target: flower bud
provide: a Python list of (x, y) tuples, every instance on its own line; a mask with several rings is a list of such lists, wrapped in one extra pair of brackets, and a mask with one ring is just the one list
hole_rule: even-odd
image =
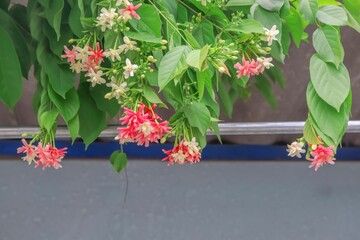
[(161, 48), (162, 50), (166, 50), (168, 48), (166, 46), (162, 46)]
[(76, 42), (75, 39), (69, 39), (68, 41), (69, 43), (73, 43)]
[(169, 42), (168, 41), (163, 39), (162, 41), (161, 39), (161, 44), (165, 45)]
[(106, 94), (105, 94), (104, 98), (107, 99), (111, 99), (112, 97), (112, 93), (110, 92)]
[(218, 70), (220, 73), (223, 73), (227, 70), (223, 67), (219, 67)]

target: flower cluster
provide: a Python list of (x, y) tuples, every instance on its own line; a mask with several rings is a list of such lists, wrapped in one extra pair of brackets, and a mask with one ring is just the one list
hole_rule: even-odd
[(200, 148), (198, 143), (197, 143), (195, 138), (191, 138), (193, 139), (190, 141), (183, 140), (172, 149), (170, 150), (163, 150), (163, 151), (167, 156), (162, 160), (164, 161), (168, 161), (168, 166), (172, 165), (176, 163), (181, 165), (187, 162), (191, 164), (197, 163), (200, 162), (201, 156)]
[[(118, 0), (116, 4), (114, 5), (118, 8), (112, 8), (108, 9), (103, 7), (100, 14), (96, 19), (96, 26), (101, 28), (101, 31), (105, 33), (106, 29), (112, 30), (114, 26), (115, 26), (120, 23), (129, 21), (133, 18), (138, 19), (141, 17), (137, 14), (136, 10), (143, 4), (138, 4), (135, 6), (129, 1), (128, 0), (122, 1), (123, 0)], [(122, 4), (126, 8), (122, 8), (118, 9)]]
[(48, 167), (52, 167), (56, 169), (62, 168), (61, 164), (60, 164), (66, 153), (67, 148), (58, 149), (54, 147), (47, 143), (44, 147), (42, 143), (43, 142), (38, 142), (37, 146), (30, 144), (27, 143), (25, 139), (22, 139), (23, 146), (17, 149), (17, 153), (24, 153), (26, 154), (22, 159), (30, 164), (34, 161), (36, 167), (42, 166), (43, 170)]
[(164, 121), (160, 122), (161, 118), (153, 111), (156, 107), (155, 103), (151, 108), (146, 106), (141, 102), (137, 111), (136, 112), (128, 108), (124, 107), (124, 117), (120, 118), (121, 124), (127, 127), (118, 127), (119, 133), (115, 139), (119, 140), (121, 144), (129, 142), (135, 142), (139, 145), (143, 145), (148, 148), (150, 142), (158, 143), (158, 141), (162, 138), (164, 133), (170, 133), (171, 128), (168, 125), (168, 121)]
[(335, 164), (334, 159), (335, 161), (333, 148), (332, 146), (326, 147), (325, 147), (321, 144), (317, 145), (313, 145), (311, 146), (312, 150), (310, 153), (313, 158), (308, 158), (307, 160), (311, 161), (309, 168), (315, 167), (315, 171), (317, 171), (319, 167), (320, 167), (327, 163), (333, 165)]
[[(255, 59), (246, 60), (244, 56), (242, 59), (242, 63), (237, 62), (234, 66), (234, 67), (237, 71), (237, 78), (241, 78), (243, 76), (247, 76), (245, 77), (250, 78), (252, 76), (260, 74), (264, 72), (264, 70), (274, 66), (271, 62), (273, 58), (269, 57), (270, 58), (262, 57), (257, 57), (255, 61)], [(272, 40), (277, 40), (276, 35), (280, 32), (276, 29), (276, 25), (274, 25), (270, 30), (265, 28), (264, 28), (266, 36), (262, 39), (268, 42), (268, 46), (272, 45)]]
[[(315, 167), (315, 171), (316, 171), (322, 166), (327, 163), (333, 165), (335, 164), (334, 160), (335, 160), (334, 156), (335, 154), (333, 148), (333, 146), (325, 147), (321, 144), (312, 144), (308, 143), (309, 148), (307, 156), (307, 160), (311, 161), (309, 168)], [(301, 154), (306, 152), (304, 148), (304, 142), (300, 141), (295, 141), (290, 145), (286, 145), (288, 146), (287, 153), (288, 151), (288, 156), (301, 158)], [(318, 136), (319, 142), (321, 142), (321, 138), (319, 137)], [(311, 156), (313, 158), (310, 158), (310, 154)]]

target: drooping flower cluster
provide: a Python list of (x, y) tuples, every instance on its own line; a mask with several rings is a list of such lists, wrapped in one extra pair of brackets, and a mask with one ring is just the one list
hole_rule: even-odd
[(163, 151), (167, 156), (162, 160), (164, 161), (168, 161), (168, 166), (172, 165), (176, 163), (181, 165), (185, 163), (189, 163), (192, 164), (200, 162), (201, 156), (200, 148), (198, 143), (197, 143), (195, 138), (193, 137), (191, 141), (187, 141), (183, 139), (180, 143), (176, 145), (173, 149), (169, 150), (163, 150)]
[(124, 117), (120, 118), (121, 124), (127, 127), (118, 127), (119, 133), (115, 139), (119, 140), (121, 144), (129, 142), (135, 142), (139, 145), (144, 145), (146, 148), (152, 142), (157, 143), (162, 138), (164, 133), (170, 133), (171, 127), (168, 126), (168, 121), (161, 121), (162, 119), (153, 111), (156, 107), (155, 103), (151, 108), (146, 106), (141, 102), (137, 111), (136, 112), (128, 108), (124, 107)]
[[(137, 14), (136, 10), (143, 4), (138, 4), (135, 6), (129, 1), (128, 0), (122, 1), (123, 0), (118, 0), (116, 4), (116, 8), (110, 8), (108, 9), (104, 7), (101, 10), (100, 14), (96, 19), (96, 26), (100, 28), (102, 32), (105, 32), (107, 29), (112, 30), (116, 24), (123, 22), (127, 22), (133, 18), (138, 19), (141, 17)], [(117, 8), (121, 6), (122, 5), (126, 8)]]
[[(91, 48), (93, 47), (88, 46), (84, 46), (83, 48), (79, 46), (72, 46), (71, 50), (65, 46), (64, 45), (65, 53), (61, 56), (66, 59), (70, 64), (70, 68), (77, 73), (83, 72), (87, 72), (86, 76), (87, 75), (97, 73), (97, 71), (96, 67), (100, 65), (103, 60), (104, 56), (103, 51), (101, 48), (99, 43), (96, 44), (96, 49)], [(95, 82), (99, 81), (98, 77), (91, 81)]]
[(259, 57), (256, 61), (253, 58), (251, 61), (247, 61), (243, 56), (242, 61), (242, 63), (237, 62), (234, 66), (234, 68), (237, 69), (237, 77), (239, 78), (243, 76), (245, 76), (249, 78), (250, 76), (257, 75), (261, 73), (266, 69), (268, 69), (274, 65), (271, 63), (272, 59), (271, 57), (267, 58), (263, 57)]
[(23, 160), (28, 162), (29, 166), (33, 161), (35, 163), (35, 167), (43, 166), (42, 167), (43, 171), (46, 168), (51, 167), (55, 169), (57, 169), (62, 168), (61, 164), (60, 164), (66, 153), (67, 148), (57, 149), (59, 148), (54, 147), (49, 144), (44, 145), (40, 142), (39, 141), (37, 146), (30, 144), (27, 143), (25, 139), (22, 139), (23, 146), (17, 149), (17, 153), (25, 153), (26, 155), (22, 158)]
[(321, 144), (318, 145), (313, 148), (317, 147), (316, 148), (316, 149), (311, 151), (310, 153), (313, 158), (308, 158), (309, 161), (311, 161), (309, 168), (315, 167), (315, 171), (317, 171), (319, 167), (320, 167), (327, 163), (333, 165), (335, 164), (334, 159), (335, 161), (333, 148), (332, 146), (326, 147), (325, 147)]
[[(321, 144), (312, 144), (308, 143), (309, 148), (306, 157), (307, 160), (311, 161), (309, 168), (315, 167), (315, 171), (316, 171), (321, 167), (326, 164), (330, 164), (333, 165), (336, 163), (334, 162), (335, 158), (334, 157), (335, 153), (333, 149), (333, 146), (325, 147), (323, 146), (322, 142), (321, 137), (318, 137), (319, 143)], [(287, 145), (288, 149), (287, 148), (288, 156), (301, 158), (301, 154), (306, 152), (304, 148), (304, 140), (298, 140), (300, 141), (295, 141), (293, 142), (289, 145)]]

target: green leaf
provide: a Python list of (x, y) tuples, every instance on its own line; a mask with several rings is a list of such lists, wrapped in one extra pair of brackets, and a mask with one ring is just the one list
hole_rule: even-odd
[(204, 71), (196, 71), (197, 85), (198, 93), (198, 97), (200, 101), (202, 99), (204, 94), (205, 86), (208, 88), (209, 83), (210, 85), (211, 91), (212, 89), (211, 82), (211, 78), (210, 71), (208, 70)]
[(205, 135), (208, 128), (209, 128), (211, 115), (207, 107), (202, 103), (198, 102), (193, 102), (195, 103), (188, 104), (184, 107), (184, 111), (185, 115), (188, 120), (190, 125), (199, 129), (200, 133), (203, 135)]
[(80, 108), (78, 113), (80, 126), (79, 134), (82, 138), (87, 148), (89, 144), (93, 142), (107, 126), (106, 121), (106, 113), (98, 109), (95, 102), (92, 98), (89, 91), (89, 87), (88, 83), (83, 83), (79, 85), (78, 93), (80, 101)]
[(339, 65), (339, 64), (343, 62), (344, 58), (344, 50), (340, 40), (339, 32), (333, 27), (329, 26), (325, 26), (323, 27), (318, 29), (314, 32), (313, 37), (313, 43), (314, 47), (321, 58), (323, 60), (326, 62), (330, 62), (335, 64), (338, 69)]
[(50, 131), (55, 123), (56, 123), (59, 113), (58, 109), (56, 108), (54, 108), (48, 111), (44, 111), (46, 112), (41, 113), (39, 121), (41, 126), (45, 127), (45, 128), (49, 133)]
[[(282, 21), (280, 17), (279, 13), (275, 12), (271, 12), (266, 10), (261, 7), (257, 6), (254, 12), (254, 19), (255, 19), (261, 23), (265, 28), (270, 29), (271, 29), (273, 25), (276, 25), (277, 29), (282, 29)], [(282, 35), (281, 30), (277, 36), (278, 39), (281, 39)]]
[(290, 12), (292, 13), (286, 17), (285, 18), (287, 25), (288, 26), (295, 44), (299, 49), (300, 45), (302, 39), (302, 35), (304, 31), (304, 27), (302, 23), (302, 19), (299, 12), (294, 8), (291, 8)]
[(317, 19), (321, 22), (329, 25), (338, 26), (343, 26), (347, 25), (348, 21), (347, 15), (345, 11), (342, 7), (336, 6), (324, 6), (320, 8), (317, 13)]
[(305, 123), (303, 131), (303, 134), (306, 141), (307, 142), (311, 144), (319, 144), (321, 143), (318, 138), (318, 134), (317, 136), (316, 132), (311, 124), (311, 121), (308, 119)]
[(146, 85), (143, 88), (143, 93), (145, 98), (151, 103), (160, 104), (165, 104), (162, 101), (152, 88)]
[(220, 81), (219, 84), (219, 89), (218, 95), (220, 102), (227, 117), (229, 118), (232, 116), (233, 108), (233, 103), (229, 95), (229, 90), (228, 92), (227, 87), (224, 81)]
[(257, 75), (256, 77), (256, 81), (254, 85), (260, 92), (270, 105), (271, 107), (275, 109), (277, 105), (276, 99), (273, 93), (271, 84), (269, 82), (263, 75)]
[(104, 95), (111, 91), (111, 88), (110, 88), (103, 84), (104, 85), (96, 85), (95, 87), (91, 87), (90, 90), (90, 94), (95, 102), (98, 109), (109, 114), (110, 117), (113, 118), (116, 116), (120, 109), (120, 106), (118, 102), (115, 98), (110, 99), (110, 100), (105, 98)]
[(256, 0), (256, 4), (257, 3), (262, 7), (267, 10), (272, 11), (279, 11), (283, 5), (284, 4), (284, 0)]
[(234, 27), (227, 28), (224, 30), (232, 32), (253, 33), (257, 33), (264, 34), (264, 28), (262, 24), (258, 21), (253, 19), (244, 19), (238, 26)]
[(132, 19), (130, 22), (131, 26), (135, 29), (136, 32), (131, 31), (126, 33), (126, 35), (134, 39), (143, 41), (159, 43), (162, 38), (161, 29), (162, 23), (159, 15), (157, 10), (151, 5), (147, 4), (143, 4), (136, 12), (141, 16), (140, 20), (136, 19)]
[(226, 7), (244, 6), (250, 6), (254, 4), (255, 2), (255, 0), (229, 0), (226, 5)]
[[(309, 83), (306, 94), (307, 104), (312, 117), (314, 121), (321, 131), (331, 138), (336, 145), (338, 145), (343, 133), (343, 129), (347, 124), (348, 118), (348, 114), (344, 111), (344, 107), (341, 107), (339, 111), (336, 111), (333, 107), (329, 105), (325, 102), (318, 96), (316, 91), (311, 82)], [(321, 137), (321, 135), (317, 130), (317, 132)], [(329, 144), (328, 142), (325, 143)]]
[(60, 30), (62, 17), (62, 11), (64, 7), (64, 0), (48, 1), (50, 0), (38, 0), (38, 1), (44, 8), (45, 13), (47, 20), (50, 25), (54, 30), (55, 31), (57, 36), (57, 40), (59, 40), (61, 34)]
[(200, 45), (201, 46), (203, 46), (207, 44), (211, 45), (212, 44), (215, 42), (215, 38), (214, 34), (213, 25), (210, 21), (206, 20), (204, 20), (197, 24), (195, 25), (193, 29), (192, 33), (194, 37)]
[(359, 24), (360, 22), (360, 1), (356, 0), (343, 0), (343, 3), (346, 8), (355, 19)]
[(17, 23), (13, 20), (9, 14), (1, 9), (0, 10), (0, 27), (1, 27), (7, 32), (10, 37), (12, 41), (12, 43), (15, 48), (18, 60), (20, 64), (22, 75), (23, 77), (27, 78), (29, 70), (32, 64), (31, 54), (30, 49), (30, 47), (22, 32), (19, 28)]
[(334, 151), (336, 152), (337, 143), (335, 143), (335, 141), (321, 130), (314, 119), (314, 118), (310, 113), (308, 115), (308, 119), (317, 134), (317, 135), (321, 137), (323, 143), (328, 146), (334, 146)]
[(61, 115), (64, 119), (67, 122), (74, 118), (78, 111), (80, 106), (79, 99), (79, 98), (76, 92), (75, 88), (71, 88), (65, 95), (65, 99), (60, 96), (52, 89), (51, 85), (48, 85), (48, 94), (51, 100), (59, 110)]
[(126, 169), (127, 163), (128, 162), (127, 155), (125, 153), (117, 151), (114, 151), (111, 156), (110, 159), (110, 161), (112, 165), (114, 170), (118, 173), (120, 173), (125, 167)]
[(191, 50), (188, 46), (179, 46), (172, 49), (167, 53), (164, 56), (161, 61), (159, 66), (158, 83), (160, 90), (161, 90), (172, 80), (177, 76), (182, 74), (188, 67), (188, 65), (186, 61), (187, 56)]
[(191, 48), (195, 49), (199, 49), (201, 48), (199, 44), (192, 34), (186, 29), (182, 31), (184, 32), (184, 34), (188, 44), (189, 44)]
[(73, 87), (73, 85), (75, 78), (75, 74), (70, 70), (68, 65), (61, 65), (59, 60), (54, 56), (50, 54), (49, 54), (42, 60), (46, 63), (41, 65), (43, 67), (46, 74), (48, 75), (50, 84), (52, 85), (52, 89), (57, 93), (64, 98), (65, 98), (65, 94)]
[(350, 89), (350, 77), (345, 65), (341, 64), (339, 66), (339, 71), (331, 64), (326, 63), (320, 58), (318, 54), (314, 54), (310, 61), (310, 71), (311, 81), (318, 95), (327, 103), (339, 111), (342, 104), (345, 100), (349, 93)]
[(318, 9), (318, 1), (316, 0), (300, 0), (299, 7), (301, 13), (304, 18), (307, 22), (315, 24), (316, 22), (316, 17)]
[(74, 118), (67, 122), (67, 125), (72, 141), (73, 144), (76, 139), (79, 133), (80, 126), (79, 125), (79, 117), (77, 114)]
[(10, 3), (10, 0), (1, 0), (0, 3), (0, 9), (2, 9), (6, 11), (7, 11)]
[(84, 9), (83, 0), (67, 0), (70, 2), (71, 8), (69, 15), (69, 25), (72, 31), (76, 36), (81, 37), (83, 34), (83, 27), (81, 21), (78, 20), (81, 19), (85, 17), (84, 14)]
[(17, 56), (15, 48), (10, 37), (4, 28), (0, 27), (0, 40), (1, 38), (0, 51), (1, 55), (0, 60), (0, 99), (8, 108), (12, 110), (17, 101), (21, 98), (23, 86), (22, 85), (22, 79), (20, 63)]
[(192, 50), (188, 55), (186, 61), (187, 64), (191, 66), (200, 70), (200, 72), (203, 68), (204, 63), (207, 57), (210, 47), (209, 45), (205, 45), (201, 50)]

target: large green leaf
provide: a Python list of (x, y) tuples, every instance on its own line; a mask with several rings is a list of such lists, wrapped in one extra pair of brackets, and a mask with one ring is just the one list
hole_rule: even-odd
[(0, 9), (2, 9), (6, 11), (6, 9), (7, 11), (10, 3), (10, 0), (1, 0), (0, 3)]
[(9, 109), (13, 109), (13, 108), (16, 103), (20, 98), (22, 94), (22, 79), (20, 63), (17, 56), (15, 48), (12, 41), (10, 37), (4, 28), (0, 27), (0, 40), (1, 38), (0, 51), (1, 55), (0, 60), (0, 99)]
[(303, 132), (304, 137), (307, 143), (314, 144), (319, 144), (321, 143), (318, 138), (318, 136), (313, 126), (312, 125), (310, 120), (308, 119), (305, 123), (304, 127)]
[(130, 22), (131, 26), (133, 27), (135, 31), (131, 31), (126, 33), (126, 35), (132, 38), (139, 40), (151, 42), (155, 42), (159, 43), (162, 37), (161, 30), (162, 23), (159, 15), (157, 10), (152, 6), (147, 4), (143, 4), (136, 12), (141, 16), (140, 20), (136, 19), (132, 19)]
[(92, 98), (89, 91), (89, 83), (83, 83), (79, 85), (78, 93), (80, 101), (80, 108), (78, 113), (80, 126), (79, 134), (82, 138), (87, 147), (90, 144), (94, 141), (107, 126), (106, 121), (106, 113), (98, 109), (95, 102)]
[(303, 21), (300, 14), (295, 8), (291, 8), (290, 10), (291, 14), (286, 17), (285, 18), (287, 25), (290, 31), (295, 44), (298, 47), (300, 47), (301, 39), (302, 41), (302, 36), (304, 31), (304, 27), (302, 21)]
[(343, 0), (343, 4), (344, 4), (346, 8), (359, 24), (360, 22), (360, 1), (358, 0)]
[(314, 54), (310, 61), (310, 69), (311, 81), (318, 95), (327, 103), (339, 111), (342, 104), (345, 100), (349, 93), (350, 89), (350, 77), (345, 65), (341, 64), (339, 65), (339, 69), (337, 69), (331, 64), (325, 62), (320, 58), (318, 54)]
[(342, 7), (338, 6), (323, 6), (318, 10), (317, 15), (317, 19), (321, 22), (329, 25), (338, 26), (343, 26), (347, 25), (348, 21), (347, 15), (345, 11)]
[(279, 11), (284, 4), (284, 0), (255, 0), (260, 6), (267, 10), (272, 11)]
[(310, 23), (316, 23), (316, 17), (318, 9), (318, 1), (316, 0), (300, 0), (299, 7), (301, 13), (305, 20), (309, 22)]
[(24, 39), (24, 36), (22, 32), (19, 28), (19, 25), (12, 18), (9, 14), (1, 9), (0, 10), (0, 27), (1, 27), (8, 33), (11, 38), (13, 45), (15, 48), (20, 64), (22, 75), (23, 77), (27, 78), (29, 70), (32, 64), (29, 42), (26, 42), (29, 40)]
[(202, 103), (198, 102), (194, 102), (194, 103), (189, 104), (184, 107), (184, 111), (185, 115), (189, 122), (192, 127), (194, 127), (198, 128), (201, 134), (204, 135), (206, 134), (206, 130), (209, 128), (211, 115), (207, 107)]
[(68, 0), (71, 6), (71, 9), (69, 15), (69, 25), (72, 31), (76, 36), (81, 37), (83, 34), (83, 28), (80, 20), (78, 19), (84, 18), (84, 7), (83, 0)]
[(109, 100), (104, 97), (107, 93), (111, 91), (111, 88), (110, 88), (105, 85), (96, 85), (95, 87), (91, 87), (90, 90), (90, 94), (95, 101), (96, 105), (96, 107), (100, 110), (104, 112), (107, 112), (111, 118), (115, 117), (119, 111), (120, 110), (120, 106), (118, 102), (115, 98)]
[(348, 114), (344, 110), (343, 105), (338, 112), (333, 107), (329, 105), (320, 98), (315, 90), (312, 83), (310, 81), (306, 93), (307, 104), (309, 108), (310, 113), (319, 129), (333, 140), (337, 144), (343, 133), (344, 126), (348, 125), (347, 124), (348, 118)]
[(62, 13), (64, 6), (64, 0), (55, 0), (57, 1), (49, 0), (38, 0), (38, 1), (44, 8), (45, 15), (49, 24), (53, 28), (56, 33), (58, 41), (60, 38), (61, 32), (60, 30), (62, 17)]
[(319, 28), (314, 32), (313, 37), (313, 43), (314, 47), (319, 55), (320, 55), (321, 59), (327, 62), (331, 62), (335, 64), (337, 68), (338, 66), (339, 68), (339, 64), (343, 62), (344, 56), (344, 50), (340, 40), (339, 32), (333, 27), (329, 26), (325, 26), (321, 28)]
[(249, 33), (257, 33), (264, 34), (264, 32), (263, 25), (258, 21), (254, 19), (244, 19), (238, 26), (229, 28), (226, 28), (226, 31), (236, 32)]
[(210, 21), (206, 20), (204, 20), (197, 24), (195, 25), (193, 29), (192, 33), (194, 37), (200, 45), (201, 46), (203, 46), (207, 44), (211, 45), (212, 44), (215, 42), (215, 38), (214, 34), (213, 25)]
[(48, 75), (51, 86), (52, 84), (52, 89), (57, 93), (64, 98), (65, 98), (65, 94), (73, 87), (73, 85), (75, 78), (75, 74), (71, 71), (67, 65), (61, 65), (55, 56), (49, 54), (43, 61), (47, 62), (41, 65), (43, 67), (46, 74)]
[(39, 119), (38, 119), (40, 126), (45, 128), (49, 133), (53, 127), (53, 126), (56, 122), (59, 114), (59, 112), (57, 108), (53, 108), (48, 111), (45, 111), (41, 113)]
[(71, 137), (73, 143), (75, 141), (79, 133), (80, 126), (79, 125), (79, 117), (77, 114), (74, 118), (67, 122), (67, 126)]
[(80, 105), (79, 98), (76, 92), (75, 88), (71, 88), (65, 95), (65, 99), (60, 96), (52, 89), (51, 85), (48, 85), (48, 94), (51, 100), (59, 110), (61, 115), (64, 119), (67, 122), (74, 118), (77, 113), (78, 113)]
[(243, 6), (250, 6), (254, 4), (255, 2), (255, 0), (229, 0), (226, 5), (226, 7), (230, 7)]
[(159, 66), (158, 83), (160, 90), (161, 90), (173, 79), (177, 76), (181, 74), (188, 68), (188, 63), (187, 65), (186, 60), (188, 53), (192, 50), (187, 46), (179, 46), (172, 49), (166, 54), (163, 57)]

